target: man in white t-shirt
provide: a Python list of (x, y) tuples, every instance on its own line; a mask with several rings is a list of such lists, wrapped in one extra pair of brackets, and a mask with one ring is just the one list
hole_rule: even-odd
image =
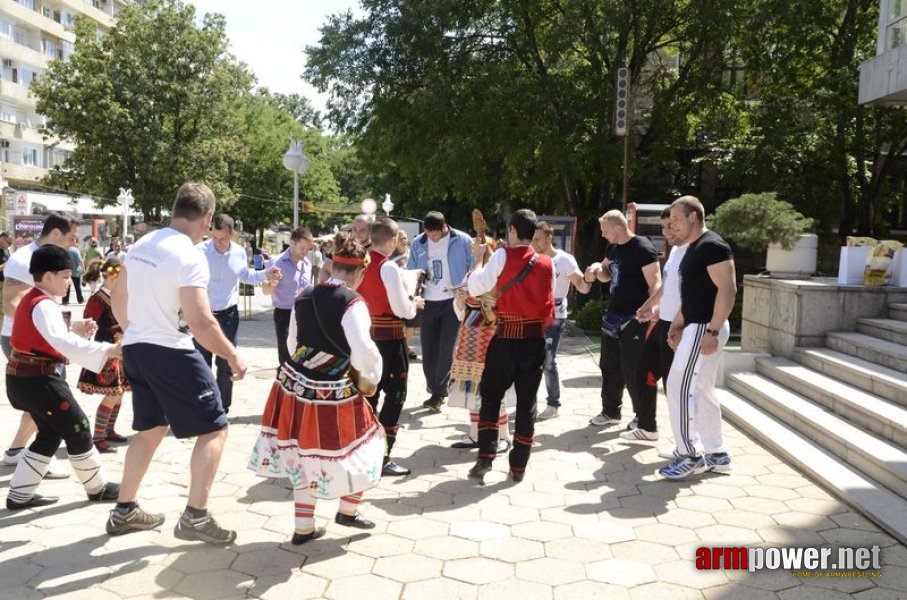
[(591, 290), (591, 284), (585, 281), (574, 256), (553, 246), (553, 229), (547, 222), (539, 221), (531, 244), (537, 253), (551, 257), (554, 269), (555, 279), (554, 295), (555, 303), (555, 320), (545, 331), (546, 353), (544, 365), (544, 379), (547, 390), (547, 407), (538, 415), (537, 420), (546, 420), (557, 416), (560, 405), (560, 386), (556, 360), (560, 339), (565, 328), (567, 317), (567, 299), (571, 284), (581, 293), (586, 294)]
[(472, 240), (467, 233), (449, 227), (443, 214), (433, 210), (426, 215), (423, 223), (425, 231), (413, 240), (407, 268), (427, 271), (422, 297), (425, 301), (421, 324), (422, 364), (430, 397), (422, 404), (432, 412), (439, 412), (447, 397), (450, 372), (459, 323), (453, 304), (455, 295), (453, 286), (462, 284), (475, 263), (471, 246)]
[(236, 534), (219, 526), (207, 510), (208, 495), (219, 465), (227, 435), (227, 420), (218, 387), (211, 370), (193, 343), (193, 335), (201, 346), (226, 359), (235, 380), (244, 378), (247, 367), (225, 335), (212, 313), (206, 289), (210, 278), (208, 263), (195, 246), (208, 231), (215, 211), (215, 197), (206, 185), (186, 182), (179, 190), (173, 206), (170, 226), (144, 236), (129, 252), (112, 297), (112, 308), (119, 323), (127, 324), (122, 341), (124, 366), (132, 387), (135, 436), (126, 453), (123, 479), (117, 506), (111, 513), (106, 526), (108, 534), (117, 535), (159, 527), (164, 521), (164, 515), (147, 513), (138, 506), (136, 499), (140, 484), (158, 446), (170, 429), (177, 438), (197, 437), (190, 463), (190, 484), (187, 505), (176, 526), (174, 534), (178, 539), (203, 541), (214, 544), (229, 544), (235, 540)]
[[(662, 234), (667, 244), (671, 246), (670, 254), (663, 268), (661, 289), (650, 297), (637, 311), (637, 321), (652, 323), (643, 348), (637, 373), (640, 393), (640, 405), (639, 420), (636, 427), (620, 434), (621, 439), (653, 441), (658, 439), (656, 427), (657, 381), (660, 377), (667, 390), (667, 378), (673, 361), (674, 351), (668, 344), (668, 333), (671, 323), (681, 309), (679, 268), (688, 245), (675, 246), (676, 239), (670, 221), (670, 208), (666, 208), (661, 215)], [(673, 448), (668, 448), (666, 457), (672, 457)]]
[[(0, 345), (5, 356), (9, 358), (11, 349), (10, 342), (16, 309), (24, 296), (34, 287), (34, 280), (29, 271), (31, 257), (35, 250), (44, 245), (51, 244), (67, 249), (78, 244), (78, 227), (80, 220), (74, 215), (54, 212), (47, 215), (40, 235), (34, 242), (22, 247), (11, 256), (4, 267), (5, 278), (3, 282), (3, 325), (0, 334)], [(18, 430), (8, 450), (4, 452), (2, 459), (3, 464), (14, 465), (24, 453), (25, 447), (37, 428), (32, 418), (27, 412), (23, 412)], [(53, 462), (45, 477), (50, 478), (64, 478), (70, 475)]]

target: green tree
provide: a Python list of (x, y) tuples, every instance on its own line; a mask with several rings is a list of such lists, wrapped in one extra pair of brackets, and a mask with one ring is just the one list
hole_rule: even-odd
[(143, 5), (132, 3), (119, 13), (114, 27), (105, 36), (98, 35), (95, 26), (84, 20), (77, 21), (75, 51), (68, 61), (54, 61), (45, 74), (34, 82), (31, 89), (38, 99), (37, 110), (48, 118), (44, 133), (76, 143), (77, 147), (65, 170), (56, 169), (50, 176), (55, 185), (110, 198), (116, 197), (118, 187), (132, 187), (138, 207), (148, 218), (159, 219), (162, 211), (170, 206), (176, 188), (188, 179), (207, 182), (226, 206), (234, 199), (228, 184), (230, 165), (243, 160), (247, 151), (242, 138), (242, 121), (238, 105), (252, 85), (252, 76), (229, 54), (224, 19), (221, 15), (206, 15), (200, 28), (195, 25), (195, 9), (177, 0), (153, 0)]
[(650, 184), (659, 168), (689, 134), (685, 115), (713, 101), (721, 92), (722, 49), (734, 31), (715, 22), (732, 23), (739, 19), (740, 4), (708, 0), (674, 0), (659, 2), (625, 2), (621, 0), (513, 0), (479, 2), (396, 0), (363, 0), (363, 18), (354, 18), (351, 13), (334, 15), (323, 28), (320, 45), (307, 49), (309, 60), (306, 77), (321, 89), (331, 91), (330, 118), (336, 126), (356, 134), (363, 165), (382, 165), (385, 172), (398, 175), (400, 186), (394, 195), (404, 211), (419, 212), (428, 207), (442, 208), (463, 225), (474, 205), (498, 214), (518, 205), (544, 212), (564, 212), (580, 217), (587, 239), (600, 244), (593, 216), (620, 203), (622, 141), (612, 134), (615, 70), (627, 65), (636, 94), (636, 124), (631, 137), (634, 177), (631, 198), (652, 199), (656, 186), (662, 199), (670, 192), (663, 183)]

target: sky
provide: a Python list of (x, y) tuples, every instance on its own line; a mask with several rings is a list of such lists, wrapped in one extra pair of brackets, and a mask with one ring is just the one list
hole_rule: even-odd
[(320, 38), (319, 28), (325, 23), (329, 15), (353, 9), (355, 14), (358, 7), (358, 0), (260, 0), (256, 2), (245, 0), (190, 0), (199, 15), (216, 12), (226, 16), (226, 31), (231, 43), (231, 52), (241, 61), (247, 64), (258, 80), (258, 85), (268, 87), (271, 91), (289, 94), (298, 93), (308, 98), (318, 110), (324, 113), (328, 95), (318, 93), (313, 87), (299, 78), (305, 67), (304, 47), (317, 44)]

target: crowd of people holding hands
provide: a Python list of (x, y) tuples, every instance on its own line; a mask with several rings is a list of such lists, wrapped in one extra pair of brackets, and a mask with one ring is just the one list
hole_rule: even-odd
[[(358, 216), (347, 230), (318, 239), (304, 226), (291, 231), (287, 249), (254, 267), (245, 248), (234, 241), (234, 219), (216, 212), (214, 194), (203, 184), (187, 183), (177, 192), (170, 224), (122, 247), (117, 240), (103, 256), (92, 238), (82, 258), (78, 250), (78, 219), (65, 214), (49, 214), (39, 238), (11, 255), (2, 267), (4, 324), (0, 343), (8, 360), (6, 386), (11, 406), (23, 412), (20, 427), (2, 461), (16, 465), (7, 495), (7, 509), (35, 508), (58, 501), (36, 491), (43, 477), (68, 477), (53, 456), (65, 442), (70, 464), (90, 501), (115, 502), (106, 526), (110, 536), (158, 528), (166, 518), (137, 504), (142, 480), (163, 437), (194, 438), (187, 505), (174, 528), (177, 538), (219, 544), (233, 543), (237, 534), (220, 526), (207, 509), (208, 497), (226, 442), (234, 381), (244, 378), (248, 366), (237, 348), (239, 284), (258, 286), (271, 298), (278, 363), (274, 382), (262, 410), (260, 434), (250, 453), (249, 468), (262, 476), (288, 479), (293, 489), (295, 524), (292, 542), (300, 545), (324, 535), (313, 519), (317, 500), (339, 499), (335, 524), (367, 530), (376, 526), (360, 511), (363, 495), (383, 477), (409, 476), (412, 470), (392, 457), (409, 388), (412, 332), (419, 327), (427, 397), (420, 405), (435, 413), (447, 406), (467, 409), (469, 431), (453, 448), (478, 450), (468, 477), (481, 482), (498, 456), (507, 452), (509, 478), (518, 483), (526, 476), (537, 422), (558, 417), (563, 401), (556, 360), (572, 289), (586, 295), (597, 281), (609, 289), (601, 330), (602, 410), (589, 421), (596, 428), (621, 424), (624, 390), (628, 391), (634, 415), (620, 437), (632, 441), (657, 441), (656, 406), (658, 379), (664, 381), (674, 445), (659, 452), (670, 461), (658, 470), (668, 480), (732, 467), (721, 433), (721, 411), (713, 389), (736, 290), (731, 247), (705, 227), (703, 204), (691, 196), (680, 197), (661, 215), (663, 236), (672, 247), (663, 266), (651, 241), (632, 232), (622, 212), (609, 210), (598, 221), (608, 245), (603, 260), (581, 269), (573, 255), (555, 246), (554, 229), (526, 208), (511, 214), (503, 244), (486, 237), (480, 214), (473, 234), (451, 227), (442, 213), (431, 211), (423, 218), (423, 232), (411, 240), (393, 219)], [(128, 442), (121, 483), (110, 481), (99, 456), (127, 440), (114, 429), (123, 396), (131, 390), (134, 435)], [(83, 393), (102, 396), (92, 425), (65, 380), (69, 361), (82, 367), (77, 386)], [(81, 283), (92, 284), (82, 320), (67, 322), (63, 308), (73, 287), (81, 304)], [(547, 406), (539, 413), (536, 400), (543, 380)]]

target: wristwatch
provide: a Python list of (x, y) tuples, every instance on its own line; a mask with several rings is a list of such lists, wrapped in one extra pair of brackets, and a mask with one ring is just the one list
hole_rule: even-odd
[(705, 331), (705, 334), (710, 336), (717, 337), (719, 336), (719, 330), (715, 330), (707, 328)]

